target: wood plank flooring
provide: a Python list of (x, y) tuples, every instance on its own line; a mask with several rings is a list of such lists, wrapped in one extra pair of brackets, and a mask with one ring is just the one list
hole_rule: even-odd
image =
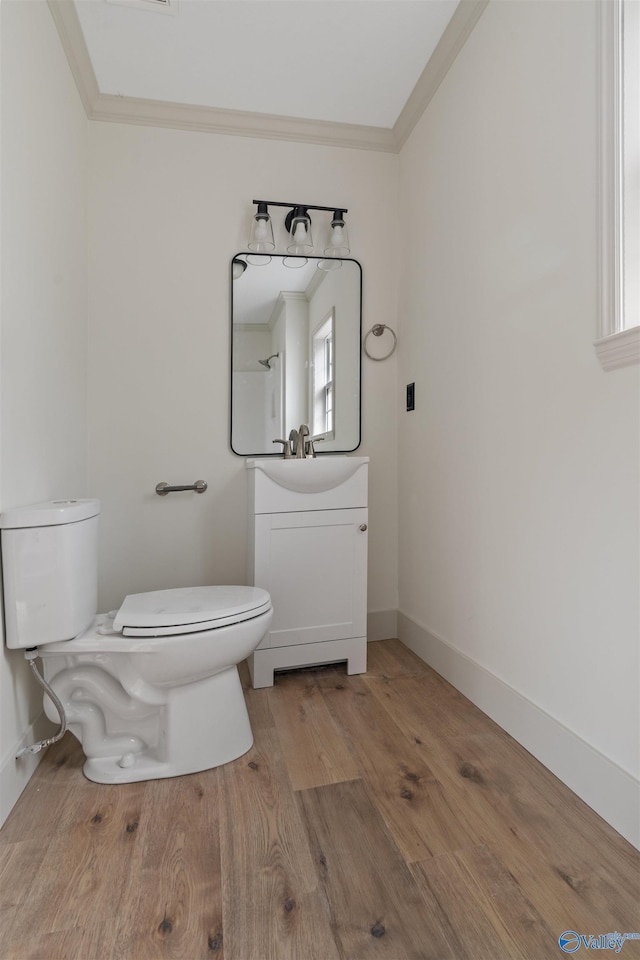
[[(443, 960), (545, 960), (564, 956), (557, 939), (566, 929), (588, 935), (640, 932), (640, 855), (519, 745), (397, 640), (369, 643), (369, 673), (349, 678), (342, 665), (277, 675), (274, 688), (251, 690), (246, 667), (240, 668), (256, 740), (249, 754), (222, 768), (176, 779), (112, 786), (93, 784), (82, 776), (82, 750), (70, 733), (48, 752), (0, 833), (0, 960)], [(626, 960), (640, 960), (640, 940), (627, 942), (621, 951)]]

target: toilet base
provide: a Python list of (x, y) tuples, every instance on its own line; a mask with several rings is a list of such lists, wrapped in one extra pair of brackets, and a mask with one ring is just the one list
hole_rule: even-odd
[(87, 758), (82, 771), (89, 780), (100, 783), (125, 783), (173, 777), (194, 773), (220, 766), (241, 756), (252, 747), (253, 736), (238, 672), (235, 665), (220, 673), (184, 686), (165, 688), (166, 702), (160, 706), (160, 735), (156, 744), (149, 746), (143, 742), (122, 754), (122, 747), (111, 755), (106, 755), (104, 748), (99, 750), (99, 755), (89, 756), (89, 746), (83, 742), (81, 724), (70, 723), (69, 728), (81, 743)]

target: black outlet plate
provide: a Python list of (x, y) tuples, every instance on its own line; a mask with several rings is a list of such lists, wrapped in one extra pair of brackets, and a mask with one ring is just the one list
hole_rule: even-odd
[(413, 411), (415, 408), (415, 383), (409, 383), (406, 387), (406, 411)]

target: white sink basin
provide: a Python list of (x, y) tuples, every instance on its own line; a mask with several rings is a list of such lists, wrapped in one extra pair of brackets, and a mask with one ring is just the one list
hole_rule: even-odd
[(278, 459), (274, 458), (247, 460), (247, 467), (262, 471), (269, 479), (285, 489), (299, 493), (315, 494), (334, 489), (347, 481), (361, 466), (369, 461), (369, 457), (325, 456), (320, 456), (309, 459)]

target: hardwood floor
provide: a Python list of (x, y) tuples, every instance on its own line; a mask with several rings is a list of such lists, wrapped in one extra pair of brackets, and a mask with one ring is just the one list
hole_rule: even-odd
[[(255, 737), (253, 749), (234, 763), (201, 774), (137, 784), (106, 786), (91, 783), (82, 776), (82, 751), (70, 734), (49, 750), (0, 833), (0, 960), (365, 960), (519, 960), (545, 960), (564, 956), (557, 939), (567, 929), (585, 935), (640, 932), (640, 855), (502, 730), (396, 640), (369, 644), (369, 673), (348, 678), (341, 666), (278, 675), (274, 688), (252, 691), (245, 668), (241, 670)], [(640, 940), (623, 945), (623, 958), (640, 958)]]

